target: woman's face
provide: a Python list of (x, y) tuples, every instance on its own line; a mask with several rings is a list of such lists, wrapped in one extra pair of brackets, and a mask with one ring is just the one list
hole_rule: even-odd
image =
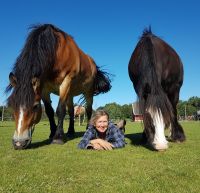
[(102, 116), (96, 120), (95, 124), (94, 125), (99, 132), (105, 132), (107, 130), (108, 126), (108, 117), (105, 115)]

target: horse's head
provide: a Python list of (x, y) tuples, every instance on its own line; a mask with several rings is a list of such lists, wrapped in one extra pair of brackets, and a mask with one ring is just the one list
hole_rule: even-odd
[(41, 104), (40, 87), (40, 81), (39, 79), (35, 77), (31, 79), (32, 80), (25, 82), (23, 86), (20, 81), (18, 81), (14, 74), (10, 73), (9, 77), (10, 81), (10, 84), (14, 90), (8, 99), (8, 103), (12, 108), (15, 121), (15, 130), (14, 135), (12, 141), (13, 141), (13, 145), (15, 149), (25, 149), (31, 142), (32, 138), (32, 134), (34, 130), (34, 126), (40, 121), (42, 112)]

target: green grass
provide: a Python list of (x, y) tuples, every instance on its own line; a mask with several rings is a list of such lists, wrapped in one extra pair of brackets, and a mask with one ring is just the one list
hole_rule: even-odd
[(138, 145), (141, 135), (142, 127), (141, 123), (134, 123), (128, 122), (126, 132), (126, 140), (127, 144), (125, 148), (112, 151), (103, 151), (81, 150), (76, 148), (85, 129), (85, 126), (76, 126), (77, 135), (74, 139), (66, 141), (65, 145), (49, 145), (47, 140), (49, 133), (49, 127), (48, 122), (40, 122), (36, 127), (32, 142), (32, 148), (20, 151), (14, 150), (11, 143), (11, 139), (14, 132), (14, 122), (4, 122), (0, 124), (0, 192), (5, 193), (14, 192), (25, 193), (29, 192), (40, 193), (50, 192), (55, 193), (59, 192), (74, 193), (91, 193), (95, 192), (108, 193), (161, 193), (200, 193), (200, 188), (199, 184), (200, 180), (200, 122), (182, 122), (188, 140), (182, 144), (170, 143), (168, 151), (162, 152), (151, 151), (146, 147)]

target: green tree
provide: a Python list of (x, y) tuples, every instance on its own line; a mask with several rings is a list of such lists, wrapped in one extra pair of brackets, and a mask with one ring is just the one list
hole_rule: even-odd
[(200, 98), (199, 98), (195, 96), (196, 97), (193, 97), (189, 98), (188, 103), (189, 104), (194, 107), (197, 109), (195, 110), (200, 110)]
[(185, 112), (187, 104), (187, 102), (185, 101), (181, 101), (181, 99), (177, 105), (177, 112), (178, 116), (185, 117)]
[(132, 105), (130, 104), (126, 104), (122, 105), (122, 106), (116, 103), (110, 103), (100, 107), (96, 110), (102, 109), (106, 110), (108, 112), (111, 119), (131, 119), (132, 117)]
[(132, 119), (132, 104), (127, 105), (127, 104), (123, 105), (121, 107), (122, 114), (122, 118), (127, 119)]
[(111, 104), (106, 104), (104, 107), (105, 110), (109, 113), (110, 119), (121, 119), (123, 118), (122, 114), (121, 107), (119, 104), (115, 103), (109, 103)]
[[(3, 114), (4, 120), (13, 120), (13, 117), (12, 112), (13, 112), (11, 108), (6, 106), (4, 106), (4, 116)], [(2, 113), (3, 107), (2, 105), (0, 108), (0, 117), (2, 117)]]

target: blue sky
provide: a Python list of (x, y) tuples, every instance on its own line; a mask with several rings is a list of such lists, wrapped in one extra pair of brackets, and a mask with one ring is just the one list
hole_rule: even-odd
[[(7, 96), (4, 93), (6, 86), (9, 82), (8, 77), (10, 71), (25, 42), (28, 32), (28, 27), (33, 24), (42, 23), (50, 23), (55, 25), (71, 35), (83, 51), (93, 57), (98, 65), (103, 67), (103, 69), (115, 75), (113, 79), (111, 92), (94, 97), (93, 109), (111, 102), (115, 102), (121, 105), (134, 102), (137, 98), (128, 75), (128, 63), (131, 55), (145, 27), (151, 25), (153, 33), (162, 38), (172, 46), (177, 52), (181, 58), (184, 65), (184, 82), (180, 94), (180, 100), (187, 100), (192, 96), (196, 96), (200, 97), (200, 88), (199, 90), (200, 75), (200, 1), (196, 0), (168, 0), (164, 1), (156, 0), (62, 0), (22, 0), (18, 1), (8, 0), (2, 0), (0, 8), (0, 105), (5, 104)], [(53, 108), (57, 106), (58, 97), (53, 96)], [(79, 101), (77, 97), (73, 101), (75, 102)]]

